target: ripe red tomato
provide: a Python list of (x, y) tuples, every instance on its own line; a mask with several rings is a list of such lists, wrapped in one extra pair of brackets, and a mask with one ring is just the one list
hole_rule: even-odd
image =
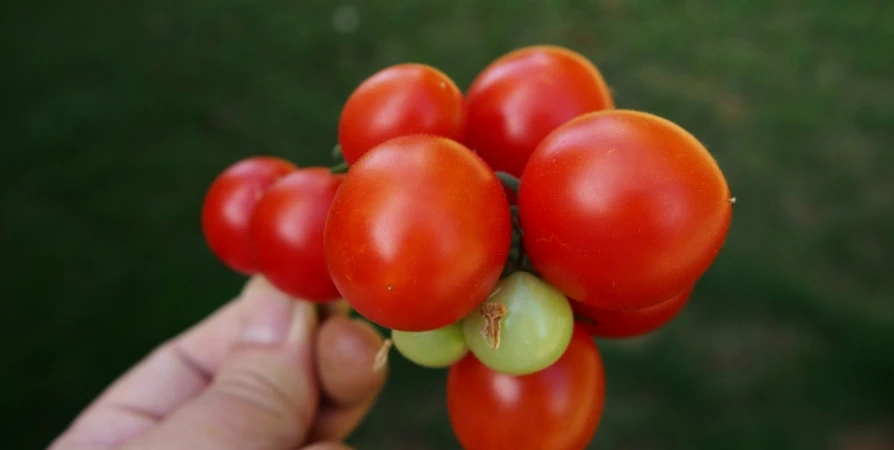
[(255, 252), (258, 270), (275, 286), (290, 296), (309, 301), (323, 302), (339, 299), (339, 294), (328, 272), (323, 253), (323, 240), (325, 224), (331, 203), (342, 180), (342, 175), (333, 175), (327, 168), (308, 168), (298, 170), (280, 179), (268, 189), (255, 208), (250, 230)]
[(507, 259), (511, 242), (511, 228), (509, 207), (500, 181), (481, 159), (461, 144), (445, 138), (426, 135), (412, 135), (391, 140), (373, 149), (351, 167), (332, 204), (325, 232), (325, 255), (332, 278), (341, 293), (357, 312), (384, 327), (402, 331), (426, 331), (452, 324), (475, 309), (494, 289)]
[(543, 141), (531, 157), (520, 184), (519, 205), (525, 250), (534, 266), (544, 278), (568, 296), (591, 306), (608, 309), (631, 309), (647, 307), (691, 287), (712, 264), (724, 242), (731, 220), (730, 192), (725, 178), (711, 154), (690, 134), (674, 123), (648, 113), (620, 110), (608, 110), (584, 115), (562, 126)]
[(611, 310), (589, 306), (576, 301), (571, 301), (572, 309), (576, 315), (584, 319), (578, 322), (594, 337), (614, 339), (637, 337), (645, 335), (657, 330), (675, 318), (689, 301), (692, 292), (692, 288), (659, 303), (645, 308), (622, 310)]
[(576, 52), (558, 46), (532, 46), (513, 51), (495, 60), (478, 75), (467, 91), (468, 125), (466, 144), (475, 151), (496, 170), (507, 172), (519, 178), (527, 161), (538, 144), (554, 129), (576, 116), (593, 111), (614, 108), (614, 102), (611, 93), (600, 72), (590, 61)]
[(257, 270), (249, 235), (250, 221), (256, 204), (268, 187), (281, 177), (297, 169), (295, 165), (283, 159), (266, 156), (258, 156), (242, 160), (228, 167), (213, 181), (205, 197), (202, 209), (202, 228), (207, 243), (214, 254), (226, 265), (235, 271), (245, 274), (253, 274)]
[(600, 422), (605, 400), (605, 380), (603, 364), (596, 346), (583, 328), (577, 325), (567, 350), (559, 360), (547, 369), (524, 376), (511, 376), (488, 369), (470, 354), (449, 369), (447, 384), (447, 397), (449, 420), (464, 450), (583, 450), (591, 440)]
[(437, 69), (427, 65), (412, 63), (405, 63), (383, 69), (360, 84), (350, 96), (343, 108), (339, 123), (338, 137), (345, 160), (352, 164), (371, 148), (393, 138), (413, 134), (432, 134), (460, 141), (464, 136), (466, 124), (465, 103), (462, 93), (453, 80)]

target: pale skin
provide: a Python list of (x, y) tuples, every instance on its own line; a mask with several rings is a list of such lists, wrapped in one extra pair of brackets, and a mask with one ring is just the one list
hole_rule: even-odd
[(334, 303), (320, 313), (313, 304), (287, 297), (261, 277), (253, 277), (237, 298), (182, 334), (161, 345), (113, 383), (52, 443), (49, 450), (134, 450), (141, 449), (198, 450), (350, 450), (341, 442), (362, 422), (383, 386), (388, 368), (378, 367), (374, 370), (376, 354), (383, 344), (382, 338), (370, 324), (346, 317), (346, 308)]

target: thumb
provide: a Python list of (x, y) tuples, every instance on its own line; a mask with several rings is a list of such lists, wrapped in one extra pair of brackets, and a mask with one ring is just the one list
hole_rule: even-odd
[(257, 277), (248, 284), (241, 300), (249, 303), (240, 340), (222, 365), (207, 389), (168, 417), (154, 430), (135, 443), (134, 448), (244, 450), (292, 450), (304, 443), (318, 406), (319, 395), (313, 361), (314, 336), (317, 323), (316, 310), (311, 303), (293, 300), (274, 288), (263, 278)]

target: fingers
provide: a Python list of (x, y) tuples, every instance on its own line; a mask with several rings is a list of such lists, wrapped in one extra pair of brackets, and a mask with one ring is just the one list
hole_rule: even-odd
[(300, 450), (353, 450), (352, 448), (340, 443), (334, 442), (320, 442), (303, 448)]
[(347, 317), (351, 311), (350, 305), (344, 300), (338, 300), (338, 301), (320, 304), (318, 307), (319, 309), (321, 321), (324, 321), (330, 317), (339, 316)]
[(228, 450), (233, 449), (282, 450), (298, 448), (305, 441), (318, 405), (319, 395), (313, 361), (314, 340), (317, 324), (316, 308), (311, 303), (294, 301), (265, 283), (259, 283), (258, 288), (246, 291), (247, 300), (263, 304), (243, 321), (240, 334), (229, 355), (222, 361), (210, 385), (193, 399), (171, 414), (153, 430), (137, 439), (127, 448), (205, 449)]
[(116, 381), (76, 418), (70, 427), (53, 445), (52, 449), (65, 449), (98, 445), (118, 445), (152, 428), (165, 416), (206, 387), (211, 374), (235, 340), (234, 330), (238, 331), (240, 315), (247, 302), (232, 301), (179, 337), (159, 347)]
[(353, 450), (352, 448), (340, 443), (334, 442), (320, 442), (303, 448), (300, 450)]
[(387, 375), (387, 367), (374, 372), (375, 357), (383, 343), (383, 339), (369, 323), (344, 317), (334, 317), (323, 323), (318, 333), (316, 347), (318, 375), (324, 398), (311, 432), (311, 440), (341, 440), (348, 436), (360, 423), (369, 411), (383, 386)]

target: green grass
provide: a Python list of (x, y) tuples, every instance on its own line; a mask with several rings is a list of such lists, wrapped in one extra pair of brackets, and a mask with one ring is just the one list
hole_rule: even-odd
[[(352, 88), (370, 73), (389, 64), (411, 60), (437, 65), (464, 87), (488, 61), (516, 47), (536, 43), (566, 44), (592, 58), (608, 78), (620, 106), (658, 113), (683, 125), (707, 144), (720, 163), (738, 200), (727, 246), (697, 290), (690, 307), (670, 326), (646, 340), (602, 344), (609, 377), (608, 405), (593, 449), (813, 449), (858, 450), (894, 447), (894, 360), (889, 356), (894, 337), (894, 177), (894, 152), (894, 3), (877, 1), (759, 0), (747, 2), (628, 0), (473, 1), (425, 2), (402, 0), (356, 2), (360, 19), (356, 32), (341, 35), (332, 28), (333, 3), (232, 0), (173, 1), (47, 0), (0, 6), (0, 40), (4, 171), (0, 249), (7, 266), (0, 280), (4, 351), (5, 448), (41, 448), (105, 385), (159, 341), (186, 327), (235, 294), (242, 280), (221, 267), (205, 248), (197, 221), (204, 189), (219, 170), (239, 158), (258, 153), (284, 155), (305, 165), (325, 163), (335, 139), (338, 110)], [(445, 417), (442, 371), (422, 370), (398, 360), (386, 393), (351, 443), (365, 449), (457, 449)]]

